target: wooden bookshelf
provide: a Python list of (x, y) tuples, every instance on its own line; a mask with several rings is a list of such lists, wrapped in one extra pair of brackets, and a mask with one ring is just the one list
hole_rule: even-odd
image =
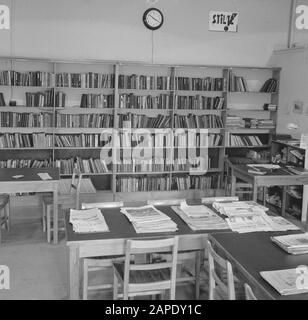
[[(226, 120), (235, 99), (252, 101), (255, 106), (247, 108), (246, 112), (263, 111), (257, 101), (278, 104), (278, 92), (260, 92), (254, 87), (250, 90), (239, 92), (230, 91), (230, 73), (233, 72), (254, 81), (254, 74), (261, 87), (270, 77), (279, 81), (279, 69), (264, 68), (191, 65), (169, 65), (127, 62), (89, 60), (75, 61), (54, 60), (17, 57), (0, 57), (0, 91), (4, 95), (5, 105), (0, 107), (0, 113), (37, 114), (45, 121), (44, 114), (52, 115), (53, 126), (47, 127), (41, 125), (30, 127), (2, 126), (0, 136), (0, 160), (8, 160), (10, 156), (20, 159), (50, 159), (53, 166), (61, 160), (82, 159), (88, 161), (100, 158), (102, 146), (108, 146), (108, 133), (112, 139), (109, 146), (110, 156), (114, 162), (122, 157), (128, 146), (115, 144), (120, 135), (126, 132), (131, 140), (130, 129), (119, 127), (119, 120), (123, 119), (125, 127), (129, 113), (138, 125), (138, 130), (147, 132), (153, 141), (160, 135), (170, 136), (168, 145), (159, 143), (160, 155), (171, 161), (183, 157), (190, 160), (200, 154), (211, 160), (210, 166), (203, 172), (192, 175), (190, 170), (175, 170), (172, 165), (167, 166), (167, 170), (153, 170), (120, 172), (116, 164), (107, 164), (108, 172), (86, 172), (98, 189), (103, 190), (107, 197), (115, 200), (130, 197), (130, 192), (122, 192), (119, 188), (119, 181), (128, 177), (135, 179), (163, 177), (167, 182), (163, 188), (172, 196), (192, 197), (198, 194), (202, 196), (218, 194), (223, 185), (223, 171), (224, 157), (233, 147), (227, 145), (229, 134), (268, 136), (267, 141), (261, 146), (248, 146), (239, 148), (268, 148), (273, 130), (257, 129), (226, 129)], [(202, 132), (205, 128), (210, 139), (217, 139), (215, 144), (208, 143), (199, 145), (196, 152), (189, 144), (179, 145), (175, 145), (175, 140), (182, 134), (188, 137), (195, 130)], [(27, 136), (22, 139), (29, 139), (37, 134), (51, 144), (45, 147), (37, 145), (14, 147), (1, 147), (1, 138), (13, 139), (14, 134)], [(135, 152), (153, 150), (153, 144), (147, 145), (138, 141), (133, 147)], [(109, 126), (93, 127), (93, 123), (105, 118), (110, 119)], [(149, 198), (162, 197), (159, 184), (156, 191), (148, 190)], [(152, 123), (159, 128), (144, 128), (144, 123)], [(276, 117), (276, 112), (264, 112), (264, 114)], [(61, 171), (61, 177), (70, 177), (69, 173)], [(16, 101), (16, 106), (8, 106), (11, 100)], [(12, 80), (5, 84), (8, 74)], [(80, 127), (80, 123), (87, 123), (86, 127)], [(167, 123), (157, 121), (158, 117)], [(183, 120), (186, 126), (179, 125)], [(1, 71), (9, 71), (5, 75)]]

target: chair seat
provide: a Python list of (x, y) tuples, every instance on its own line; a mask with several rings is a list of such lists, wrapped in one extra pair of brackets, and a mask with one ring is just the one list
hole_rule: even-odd
[(3, 209), (9, 202), (9, 195), (7, 194), (1, 194), (0, 197), (0, 209)]
[[(171, 275), (169, 267), (164, 269), (154, 270), (130, 270), (130, 274), (129, 283), (138, 284), (147, 283), (152, 282), (150, 283), (166, 281), (170, 280)], [(124, 277), (124, 263), (113, 263), (114, 267), (122, 279), (123, 281)]]

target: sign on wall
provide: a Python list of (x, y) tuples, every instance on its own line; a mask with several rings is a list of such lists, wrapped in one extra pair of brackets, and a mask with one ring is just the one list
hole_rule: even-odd
[(211, 31), (232, 32), (237, 32), (238, 30), (238, 12), (228, 12), (214, 11), (210, 11), (209, 14), (209, 30)]

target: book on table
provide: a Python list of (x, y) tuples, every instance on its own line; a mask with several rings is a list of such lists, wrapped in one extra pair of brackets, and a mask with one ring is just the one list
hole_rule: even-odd
[(168, 216), (154, 207), (153, 205), (146, 205), (148, 206), (134, 207), (125, 207), (121, 208), (121, 211), (128, 219), (133, 225), (137, 233), (144, 233), (167, 232), (173, 232), (178, 229), (176, 223)]
[(109, 230), (108, 226), (102, 213), (98, 208), (91, 208), (93, 209), (78, 210), (74, 209), (70, 209), (70, 217), (69, 221), (73, 226), (73, 231), (77, 233), (87, 233), (104, 232), (108, 232)]
[(229, 229), (228, 225), (225, 220), (220, 217), (212, 210), (204, 205), (187, 206), (186, 202), (182, 202), (180, 206), (172, 206), (172, 208), (177, 215), (194, 231), (199, 230), (216, 230)]
[(300, 233), (302, 234), (297, 234), (278, 236), (271, 237), (271, 240), (280, 247), (287, 252), (291, 254), (304, 254), (308, 253), (308, 233)]
[(288, 295), (299, 294), (308, 292), (308, 287), (305, 283), (305, 281), (302, 282), (302, 278), (303, 276), (300, 268), (296, 268), (292, 269), (277, 270), (269, 271), (263, 271), (259, 274), (274, 288), (282, 295)]

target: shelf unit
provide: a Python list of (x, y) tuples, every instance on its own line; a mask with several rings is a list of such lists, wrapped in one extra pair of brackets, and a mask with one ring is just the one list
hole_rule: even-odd
[[(224, 156), (232, 149), (227, 145), (229, 134), (247, 135), (253, 134), (271, 137), (271, 130), (240, 129), (229, 129), (225, 126), (230, 107), (234, 100), (233, 96), (245, 96), (254, 103), (252, 111), (258, 108), (254, 96), (269, 96), (266, 102), (278, 104), (278, 93), (242, 92), (228, 92), (230, 71), (240, 70), (253, 75), (255, 70), (265, 72), (265, 76), (258, 77), (259, 82), (265, 81), (269, 77), (279, 78), (279, 69), (261, 68), (237, 68), (221, 66), (164, 65), (130, 62), (100, 61), (95, 60), (72, 61), (33, 59), (18, 57), (0, 57), (0, 71), (7, 70), (24, 73), (38, 71), (47, 73), (41, 77), (45, 82), (43, 86), (0, 85), (0, 89), (6, 102), (15, 100), (17, 106), (0, 106), (0, 113), (30, 114), (48, 118), (47, 114), (52, 117), (53, 126), (28, 127), (14, 127), (1, 124), (0, 145), (0, 160), (17, 159), (50, 160), (50, 165), (56, 165), (58, 159), (104, 159), (109, 172), (85, 172), (92, 180), (97, 189), (102, 190), (115, 200), (131, 197), (131, 192), (122, 192), (121, 183), (124, 191), (137, 178), (140, 184), (162, 177), (166, 185), (152, 184), (158, 191), (148, 190), (151, 197), (161, 196), (162, 189), (168, 191), (171, 196), (213, 195), (223, 187)], [(122, 172), (120, 164), (124, 165), (124, 159), (136, 159), (137, 155), (144, 159), (164, 159), (170, 161), (155, 171), (143, 168)], [(30, 135), (35, 134), (41, 139), (48, 139), (46, 146), (30, 143), (26, 147), (2, 146), (1, 140), (5, 134), (11, 139), (16, 134), (23, 134), (28, 140)], [(39, 92), (44, 92), (51, 89), (53, 102), (47, 107), (25, 106)], [(179, 160), (177, 169), (173, 164), (175, 160), (195, 158), (201, 155), (205, 160), (205, 170), (196, 173), (194, 165), (182, 166)], [(129, 129), (128, 118), (135, 123), (139, 123), (137, 133), (143, 134), (143, 139), (136, 141), (130, 154), (126, 145), (117, 145), (120, 136), (131, 144), (132, 137), (136, 138), (136, 128)], [(87, 74), (90, 83), (96, 73), (105, 76), (102, 87), (88, 88), (85, 77), (78, 74)], [(166, 121), (166, 125), (160, 123), (161, 128), (144, 128), (145, 117), (157, 119), (158, 115)], [(99, 122), (101, 116), (109, 119), (109, 126), (102, 125), (92, 127), (91, 121)], [(87, 141), (87, 145), (76, 143), (66, 143), (62, 146), (63, 140), (71, 138)], [(85, 103), (98, 103), (101, 107), (81, 108), (81, 100)], [(207, 127), (205, 123), (216, 124), (219, 128), (194, 128), (195, 123)], [(245, 147), (239, 149), (267, 148), (270, 143), (270, 137), (263, 146)], [(56, 107), (56, 99), (61, 100), (65, 94), (65, 107)], [(202, 143), (197, 150), (189, 139), (200, 139)], [(61, 177), (69, 177), (70, 173), (61, 171)], [(210, 145), (209, 140), (217, 138), (215, 145)], [(155, 138), (160, 144), (159, 148), (155, 148)], [(51, 77), (51, 82), (46, 84), (46, 77)], [(29, 97), (26, 102), (26, 92), (30, 92)], [(154, 123), (153, 119), (147, 119), (148, 123)], [(86, 123), (90, 124), (81, 127), (81, 123)], [(211, 166), (207, 167), (210, 158)], [(121, 122), (125, 128), (120, 127)], [(130, 131), (134, 131), (133, 137)]]

